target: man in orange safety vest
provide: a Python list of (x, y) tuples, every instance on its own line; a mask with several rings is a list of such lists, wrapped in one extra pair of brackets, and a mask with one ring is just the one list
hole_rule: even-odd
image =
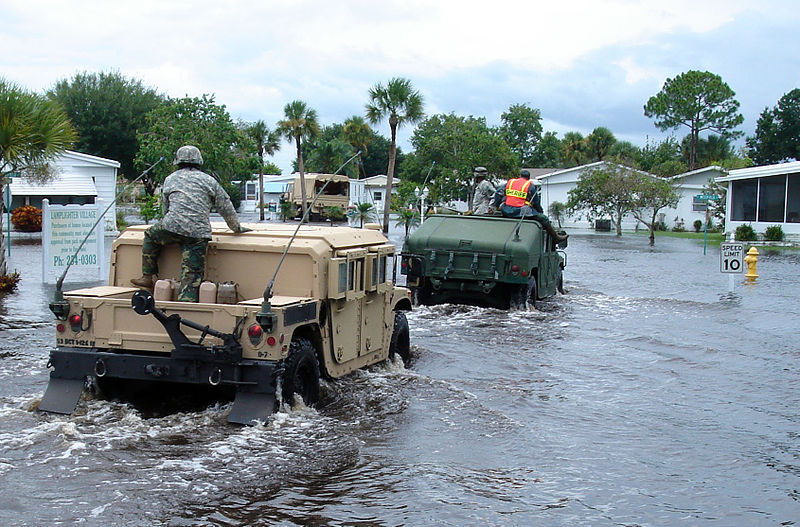
[(557, 232), (543, 211), (537, 183), (531, 182), (529, 170), (522, 170), (519, 178), (509, 179), (504, 188), (500, 187), (495, 196), (495, 206), (499, 208), (504, 217), (520, 218), (524, 216), (538, 221), (557, 243), (565, 241), (569, 235)]

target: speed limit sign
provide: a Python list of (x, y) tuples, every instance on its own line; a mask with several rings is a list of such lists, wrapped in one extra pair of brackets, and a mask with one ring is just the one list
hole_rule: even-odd
[(723, 273), (741, 273), (744, 269), (743, 263), (744, 249), (744, 244), (737, 242), (723, 242), (720, 246), (720, 271)]

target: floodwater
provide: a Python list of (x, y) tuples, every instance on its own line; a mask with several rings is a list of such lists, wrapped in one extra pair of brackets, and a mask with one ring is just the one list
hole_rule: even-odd
[(645, 236), (571, 235), (565, 279), (567, 294), (539, 304), (536, 312), (514, 312), (449, 305), (418, 308), (409, 315), (414, 361), (409, 369), (386, 363), (324, 385), (320, 408), (281, 410), (264, 426), (242, 427), (226, 424), (227, 406), (148, 419), (122, 403), (86, 399), (74, 416), (44, 415), (30, 410), (42, 396), (48, 378), (47, 357), (53, 346), (53, 319), (47, 308), (54, 288), (40, 284), (39, 245), (13, 245), (10, 265), (24, 275), (19, 291), (0, 299), (0, 525), (7, 526), (465, 526), (591, 525), (596, 526), (754, 526), (795, 525), (800, 519), (800, 333), (800, 252), (761, 253), (756, 284), (744, 284), (738, 274), (731, 294), (727, 275), (719, 273), (719, 251), (688, 240), (660, 238), (651, 250)]

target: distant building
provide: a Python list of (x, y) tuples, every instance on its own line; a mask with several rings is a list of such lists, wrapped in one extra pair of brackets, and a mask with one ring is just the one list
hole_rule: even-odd
[(105, 232), (117, 232), (115, 203), (117, 174), (121, 163), (116, 161), (73, 151), (67, 151), (50, 161), (56, 172), (56, 176), (50, 181), (41, 185), (32, 183), (21, 177), (14, 178), (10, 186), (12, 197), (11, 210), (23, 205), (32, 205), (41, 209), (43, 198), (48, 198), (51, 205), (60, 204), (89, 204), (98, 199), (103, 209), (111, 205), (104, 219)]
[(726, 176), (718, 177), (717, 182), (728, 187), (726, 213), (726, 233), (734, 232), (739, 225), (750, 224), (757, 233), (762, 233), (770, 226), (780, 224), (787, 238), (800, 239), (800, 161), (791, 162), (732, 170)]
[(705, 201), (697, 197), (704, 194), (704, 187), (708, 187), (710, 180), (715, 180), (727, 174), (727, 170), (715, 165), (676, 175), (666, 179), (677, 186), (678, 191), (681, 197), (677, 207), (661, 210), (662, 219), (669, 229), (681, 222), (686, 230), (692, 230), (695, 221), (700, 220), (705, 227), (707, 206)]

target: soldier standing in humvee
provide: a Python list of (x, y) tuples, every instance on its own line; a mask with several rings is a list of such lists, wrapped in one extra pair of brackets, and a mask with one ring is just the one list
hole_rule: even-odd
[(552, 225), (549, 219), (543, 212), (538, 186), (530, 180), (530, 171), (522, 170), (519, 178), (509, 179), (504, 187), (500, 187), (495, 194), (495, 207), (499, 207), (504, 217), (518, 218), (523, 216), (532, 218), (540, 222), (545, 229), (557, 243), (565, 241), (569, 235), (558, 233)]
[(487, 179), (487, 169), (484, 167), (476, 167), (474, 171), (474, 177), (476, 182), (476, 186), (473, 201), (473, 210), (474, 214), (484, 215), (493, 213), (494, 210), (493, 203), (494, 196), (496, 191), (494, 187)]
[(230, 199), (220, 184), (211, 176), (199, 170), (204, 161), (198, 148), (187, 144), (176, 151), (174, 163), (179, 168), (165, 179), (162, 190), (162, 218), (145, 231), (142, 249), (142, 277), (130, 280), (133, 285), (149, 289), (153, 287), (158, 270), (158, 258), (164, 245), (179, 243), (182, 253), (181, 278), (177, 301), (198, 302), (200, 284), (204, 275), (207, 245), (211, 238), (210, 212), (214, 206), (225, 220), (229, 228), (236, 234), (252, 230), (241, 226)]

